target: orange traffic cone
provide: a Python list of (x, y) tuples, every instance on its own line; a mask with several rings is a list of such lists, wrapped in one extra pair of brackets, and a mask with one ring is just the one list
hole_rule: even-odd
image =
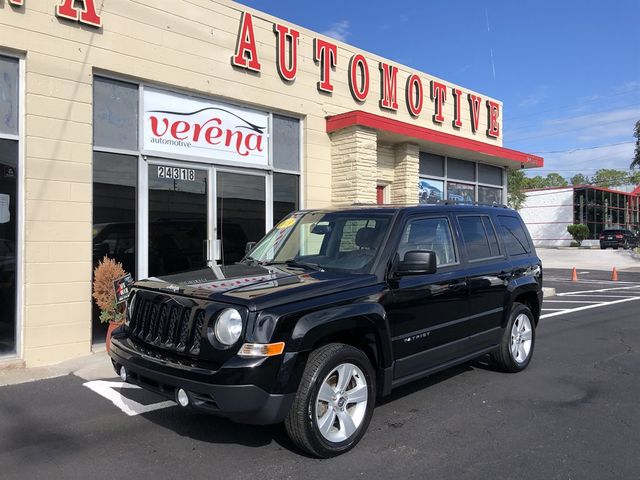
[(618, 281), (618, 273), (616, 268), (614, 265), (612, 272), (611, 280), (614, 281)]
[(572, 271), (571, 280), (572, 281), (578, 281), (578, 279), (576, 267), (573, 267)]

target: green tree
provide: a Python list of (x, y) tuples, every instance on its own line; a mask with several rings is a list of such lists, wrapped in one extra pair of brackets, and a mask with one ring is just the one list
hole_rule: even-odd
[(635, 125), (634, 132), (633, 134), (636, 139), (635, 146), (634, 157), (631, 163), (630, 168), (634, 168), (636, 167), (640, 168), (640, 120), (638, 120)]
[[(534, 177), (525, 177), (523, 183), (523, 187), (526, 189), (536, 189), (545, 188), (547, 185), (545, 177), (543, 177), (538, 175)], [(524, 171), (523, 174), (524, 176)]]
[(544, 180), (545, 186), (548, 187), (564, 187), (568, 186), (568, 183), (564, 177), (557, 173), (549, 173)]
[(526, 184), (529, 179), (526, 176), (524, 170), (520, 169), (507, 169), (507, 202), (508, 206), (516, 210), (520, 209), (526, 199), (525, 189), (529, 188)]
[(579, 173), (570, 178), (571, 185), (582, 185), (590, 183), (590, 179), (582, 173)]
[(592, 183), (597, 186), (606, 188), (610, 188), (615, 186), (624, 185), (629, 183), (629, 172), (624, 170), (610, 169), (599, 169), (592, 178)]

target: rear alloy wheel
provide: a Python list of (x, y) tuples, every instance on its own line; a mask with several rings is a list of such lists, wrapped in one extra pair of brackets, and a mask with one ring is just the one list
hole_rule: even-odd
[(364, 435), (372, 416), (375, 400), (375, 373), (366, 355), (356, 348), (342, 344), (329, 344), (313, 352), (308, 360), (295, 401), (285, 422), (286, 428), (292, 440), (301, 448), (315, 456), (325, 458), (343, 453), (354, 447)]
[(535, 323), (533, 315), (530, 310), (526, 305), (519, 303), (514, 303), (512, 307), (510, 317), (504, 332), (500, 346), (498, 350), (492, 354), (492, 360), (501, 370), (514, 373), (524, 370), (530, 362), (532, 356), (535, 343)]

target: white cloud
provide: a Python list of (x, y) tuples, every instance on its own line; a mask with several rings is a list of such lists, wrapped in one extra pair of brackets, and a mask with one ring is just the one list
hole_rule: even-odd
[(508, 140), (517, 140), (518, 142), (533, 141), (540, 143), (547, 139), (560, 140), (564, 138), (572, 142), (576, 148), (585, 142), (607, 143), (614, 139), (631, 140), (635, 122), (640, 119), (640, 107), (625, 107), (604, 112), (585, 114), (551, 119), (541, 122), (539, 127), (526, 130), (520, 129)]
[(634, 146), (633, 142), (621, 145), (615, 145), (589, 150), (582, 150), (571, 152), (565, 152), (553, 154), (543, 154), (544, 160), (544, 165), (543, 169), (533, 169), (528, 173), (531, 175), (545, 175), (548, 173), (556, 171), (566, 178), (569, 178), (577, 173), (582, 173), (586, 175), (593, 175), (596, 170), (603, 168), (628, 169), (633, 157)]
[(536, 87), (532, 92), (517, 103), (517, 107), (522, 108), (532, 107), (536, 105), (548, 97), (549, 85), (540, 85)]
[(350, 22), (347, 20), (343, 20), (341, 21), (335, 22), (326, 30), (322, 32), (322, 34), (340, 41), (345, 42), (347, 41), (347, 38), (350, 34)]

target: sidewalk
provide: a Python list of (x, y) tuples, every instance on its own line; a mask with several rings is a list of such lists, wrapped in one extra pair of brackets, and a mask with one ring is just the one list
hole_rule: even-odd
[(587, 269), (609, 271), (615, 266), (617, 270), (622, 271), (640, 272), (640, 254), (631, 251), (619, 249), (620, 250), (606, 249), (608, 250), (592, 249), (585, 249), (549, 248), (537, 247), (536, 249), (539, 256), (542, 260), (544, 268), (552, 268), (569, 269), (575, 267), (578, 269)]
[(92, 380), (108, 378), (116, 376), (106, 351), (95, 352), (87, 356), (80, 357), (57, 364), (49, 366), (28, 368), (21, 367), (0, 369), (0, 387), (5, 386), (58, 377), (73, 374), (88, 381)]

